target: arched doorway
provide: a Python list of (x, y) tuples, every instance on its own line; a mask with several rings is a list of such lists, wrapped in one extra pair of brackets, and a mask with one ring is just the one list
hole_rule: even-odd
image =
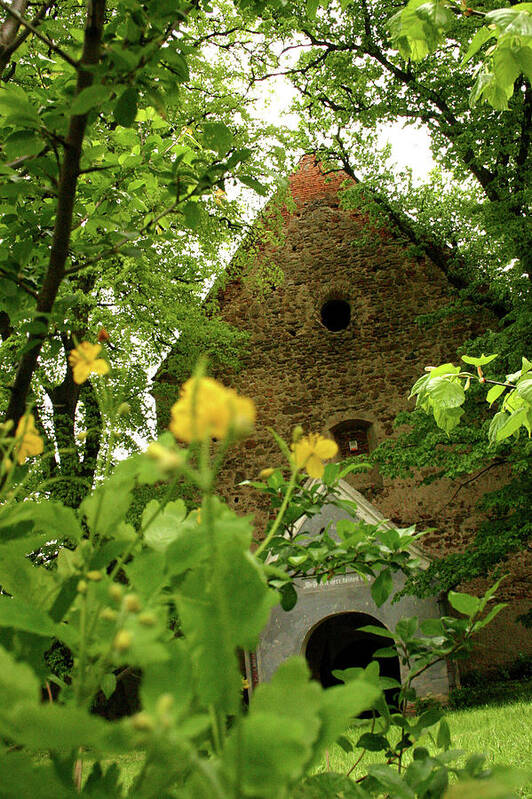
[[(313, 628), (305, 645), (305, 655), (313, 678), (319, 681), (325, 689), (341, 682), (331, 673), (335, 670), (341, 670), (354, 667), (365, 667), (374, 659), (378, 660), (380, 665), (380, 674), (400, 681), (400, 666), (398, 657), (382, 658), (375, 658), (374, 654), (378, 649), (391, 646), (390, 638), (362, 631), (358, 629), (369, 624), (386, 629), (383, 624), (369, 614), (357, 612), (344, 612), (327, 617)], [(388, 694), (387, 699), (392, 701), (392, 696)]]

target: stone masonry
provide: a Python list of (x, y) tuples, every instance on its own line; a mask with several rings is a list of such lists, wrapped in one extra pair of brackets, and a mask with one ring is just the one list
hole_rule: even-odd
[[(414, 322), (416, 316), (448, 305), (451, 291), (446, 275), (426, 257), (412, 256), (392, 229), (372, 225), (363, 212), (341, 208), (338, 191), (346, 179), (344, 174), (323, 175), (312, 156), (305, 156), (289, 181), (296, 211), (285, 214), (285, 242), (277, 251), (268, 253), (284, 271), (283, 284), (260, 297), (249, 280), (236, 279), (226, 285), (220, 296), (221, 316), (228, 322), (251, 333), (241, 372), (216, 375), (224, 382), (254, 399), (258, 416), (255, 434), (232, 452), (223, 472), (221, 489), (231, 507), (241, 513), (255, 513), (259, 530), (266, 512), (253, 491), (238, 486), (243, 479), (255, 479), (262, 468), (282, 464), (282, 457), (267, 428), (272, 427), (288, 441), (295, 425), (333, 437), (341, 424), (352, 421), (366, 430), (369, 450), (393, 434), (392, 422), (399, 411), (413, 407), (407, 395), (426, 365), (457, 361), (456, 350), (465, 340), (498, 323), (486, 309), (472, 308), (470, 314), (450, 317), (426, 331)], [(417, 480), (392, 480), (372, 474), (347, 478), (353, 488), (361, 492), (394, 525), (436, 528), (424, 538), (423, 547), (427, 557), (466, 547), (479, 520), (475, 507), (479, 497), (502, 477), (493, 471), (462, 489), (454, 501), (450, 502), (458, 484), (445, 479), (425, 487)], [(509, 565), (514, 576), (502, 590), (511, 605), (487, 631), (472, 665), (482, 667), (507, 661), (532, 648), (528, 632), (513, 619), (528, 606), (524, 589), (527, 573), (524, 558), (515, 556)], [(330, 300), (343, 301), (351, 312), (348, 326), (336, 332), (327, 328), (322, 320), (322, 307)], [(479, 581), (466, 589), (482, 591), (484, 584)]]

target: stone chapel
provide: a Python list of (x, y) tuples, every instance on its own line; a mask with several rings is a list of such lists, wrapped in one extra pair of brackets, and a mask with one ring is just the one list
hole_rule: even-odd
[[(216, 374), (224, 383), (253, 398), (257, 407), (256, 433), (231, 452), (222, 476), (221, 490), (229, 504), (240, 513), (254, 513), (259, 525), (266, 517), (255, 492), (238, 486), (245, 479), (255, 479), (261, 469), (281, 463), (279, 451), (266, 428), (273, 427), (288, 441), (295, 424), (335, 439), (341, 458), (367, 453), (392, 434), (392, 422), (399, 411), (414, 407), (408, 399), (410, 389), (426, 365), (457, 361), (456, 347), (498, 322), (486, 308), (476, 308), (470, 315), (452, 316), (426, 331), (414, 322), (416, 316), (447, 305), (452, 291), (446, 274), (426, 256), (412, 255), (395, 230), (372, 223), (363, 211), (342, 209), (339, 192), (347, 177), (344, 173), (324, 174), (312, 155), (304, 156), (289, 181), (295, 209), (284, 213), (284, 242), (275, 252), (275, 260), (285, 275), (280, 286), (259, 297), (250, 282), (237, 276), (226, 283), (219, 296), (221, 318), (250, 333), (240, 372)], [(309, 579), (298, 586), (298, 602), (291, 612), (275, 608), (256, 652), (245, 657), (250, 681), (267, 680), (282, 660), (293, 654), (305, 655), (314, 677), (326, 686), (333, 683), (332, 669), (368, 664), (374, 650), (387, 644), (386, 639), (357, 632), (365, 624), (392, 628), (401, 616), (435, 617), (440, 613), (439, 599), (405, 598), (377, 609), (367, 584), (355, 576), (343, 575), (322, 586)], [(382, 478), (375, 469), (369, 473), (348, 476), (341, 486), (347, 497), (356, 501), (360, 518), (372, 522), (386, 519), (388, 524), (399, 527), (435, 528), (422, 539), (420, 557), (425, 559), (467, 546), (480, 519), (476, 506), (479, 496), (496, 485), (491, 473), (472, 483), (452, 499), (457, 484), (445, 479), (426, 486), (419, 481)], [(515, 555), (508, 564), (513, 576), (502, 589), (502, 600), (511, 603), (485, 631), (470, 667), (482, 668), (507, 662), (532, 649), (529, 632), (514, 619), (527, 609), (525, 564)], [(440, 696), (449, 692), (449, 676), (444, 663), (426, 672), (419, 692)], [(311, 533), (342, 517), (339, 510), (328, 506), (302, 528)], [(463, 588), (474, 593), (488, 586), (478, 580)], [(391, 658), (389, 676), (399, 676), (400, 663)], [(172, 383), (163, 366), (158, 380)], [(166, 426), (165, 410), (159, 406), (160, 423)]]

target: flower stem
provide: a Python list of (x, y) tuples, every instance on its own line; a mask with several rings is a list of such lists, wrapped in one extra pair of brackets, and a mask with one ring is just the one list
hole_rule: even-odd
[(287, 489), (286, 493), (275, 520), (267, 536), (261, 543), (255, 552), (255, 556), (259, 556), (267, 547), (277, 531), (283, 518), (292, 495), (295, 487), (298, 470), (296, 466), (292, 465), (291, 477)]

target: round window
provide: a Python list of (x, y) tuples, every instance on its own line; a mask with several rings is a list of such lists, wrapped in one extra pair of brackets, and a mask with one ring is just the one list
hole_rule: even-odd
[(350, 322), (351, 316), (351, 308), (347, 301), (339, 299), (332, 299), (325, 302), (321, 309), (321, 319), (324, 326), (329, 330), (333, 332), (337, 332), (347, 328)]

